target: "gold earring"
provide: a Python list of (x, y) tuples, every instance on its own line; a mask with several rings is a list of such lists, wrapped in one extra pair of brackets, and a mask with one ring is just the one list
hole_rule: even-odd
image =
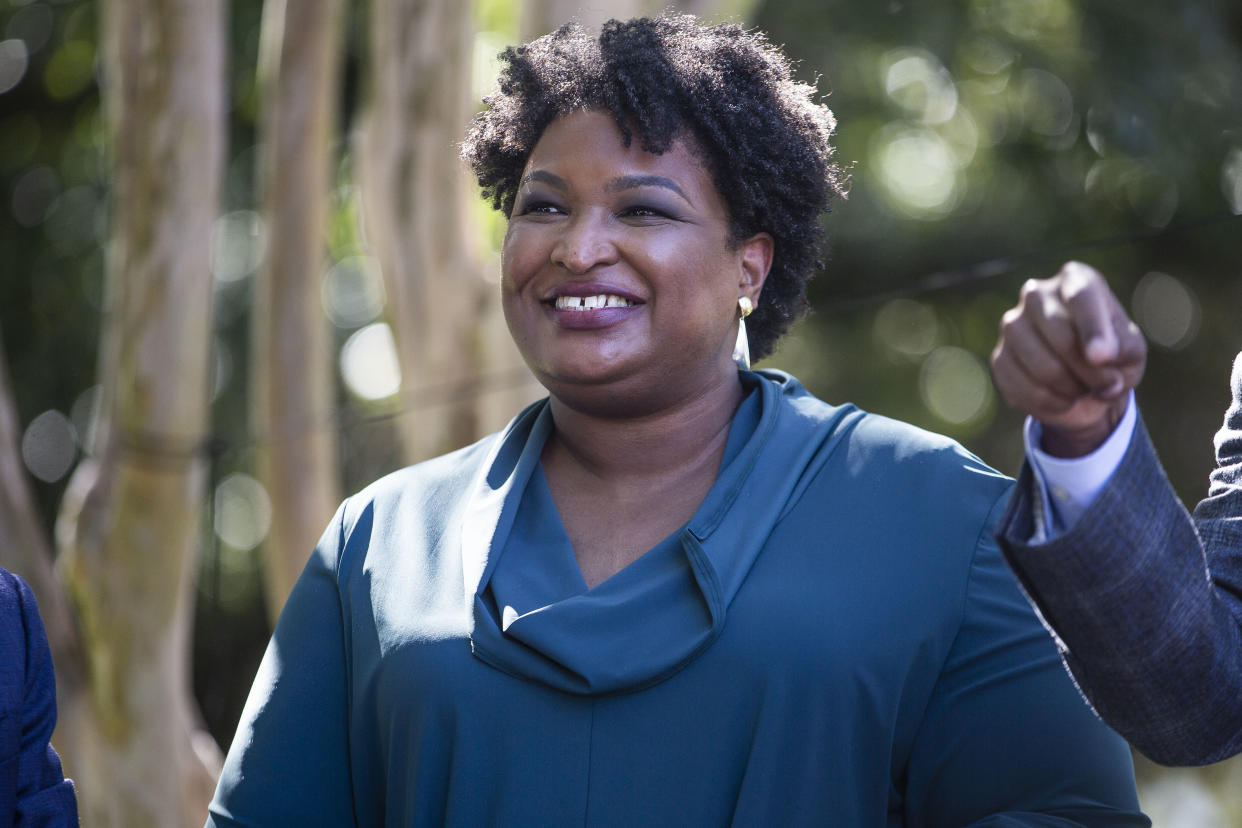
[(739, 316), (738, 323), (738, 333), (733, 352), (733, 360), (740, 370), (750, 371), (750, 358), (748, 340), (745, 322), (745, 318), (753, 312), (754, 308), (753, 302), (746, 296), (741, 296), (738, 301)]

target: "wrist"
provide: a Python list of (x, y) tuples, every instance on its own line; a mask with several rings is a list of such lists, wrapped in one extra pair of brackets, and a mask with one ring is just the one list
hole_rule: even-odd
[(1041, 431), (1040, 447), (1047, 454), (1053, 457), (1068, 459), (1084, 457), (1094, 452), (1107, 441), (1117, 427), (1125, 414), (1128, 401), (1127, 395), (1109, 405), (1104, 411), (1103, 415), (1085, 424), (1075, 425), (1040, 423)]

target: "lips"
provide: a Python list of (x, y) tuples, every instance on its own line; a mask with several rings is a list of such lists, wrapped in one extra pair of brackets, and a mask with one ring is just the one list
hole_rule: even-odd
[(556, 324), (564, 328), (576, 330), (587, 330), (608, 327), (624, 320), (634, 313), (643, 304), (642, 300), (627, 291), (611, 285), (580, 283), (565, 283), (553, 288), (543, 300)]

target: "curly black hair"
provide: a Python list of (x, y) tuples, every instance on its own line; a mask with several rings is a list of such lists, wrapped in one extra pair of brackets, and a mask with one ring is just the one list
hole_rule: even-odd
[(762, 33), (731, 24), (707, 26), (691, 15), (668, 12), (658, 17), (605, 23), (597, 39), (573, 22), (524, 46), (504, 50), (497, 91), (484, 99), (485, 109), (474, 119), (461, 150), (477, 177), (484, 196), (509, 217), (527, 159), (547, 126), (559, 116), (573, 111), (594, 110), (612, 113), (628, 147), (636, 132), (644, 150), (663, 154), (677, 138), (689, 135), (730, 212), (730, 233), (735, 244), (763, 231), (774, 237), (774, 259), (756, 309), (746, 323), (753, 358), (767, 357), (791, 324), (807, 311), (806, 284), (819, 263), (823, 234), (820, 221), (833, 196), (844, 196), (841, 171), (832, 161), (831, 135), (836, 122), (829, 108), (815, 101), (816, 89), (793, 79), (790, 62)]

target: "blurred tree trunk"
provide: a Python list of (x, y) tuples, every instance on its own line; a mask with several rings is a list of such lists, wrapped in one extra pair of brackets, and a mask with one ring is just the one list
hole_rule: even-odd
[(713, 22), (721, 22), (726, 20), (745, 21), (755, 10), (759, 0), (661, 0), (526, 0), (523, 6), (521, 37), (524, 42), (554, 30), (569, 20), (574, 19), (588, 29), (597, 29), (610, 18), (624, 20), (636, 17), (656, 15), (666, 7), (693, 14)]
[(189, 622), (206, 471), (202, 449), (208, 423), (212, 285), (210, 245), (219, 192), (224, 134), (224, 22), (222, 0), (109, 0), (101, 5), (104, 101), (111, 156), (111, 235), (108, 251), (108, 289), (100, 358), (102, 393), (93, 454), (74, 470), (56, 527), (61, 570), (74, 604), (86, 659), (84, 691), (63, 700), (59, 746), (78, 787), (83, 824), (91, 826), (200, 826), (219, 766), (218, 750), (201, 729), (189, 688)]
[(266, 262), (256, 278), (252, 322), (252, 418), (255, 433), (261, 436), (256, 459), (258, 476), (272, 500), (272, 524), (266, 541), (265, 582), (268, 613), (274, 621), (339, 500), (337, 444), (333, 414), (335, 394), (333, 341), (321, 302), (321, 282), (327, 259), (327, 228), (339, 99), (344, 0), (304, 0), (290, 5), (284, 0), (269, 0), (264, 4), (259, 67), (263, 117), (260, 125), (262, 212), (267, 233)]
[(401, 366), (403, 413), (398, 424), (408, 460), (422, 459), (465, 444), (486, 431), (499, 427), (534, 395), (533, 384), (517, 356), (499, 312), (496, 264), (484, 264), (480, 230), (471, 203), (479, 194), (456, 151), (474, 108), (470, 93), (474, 30), (471, 3), (455, 0), (374, 0), (371, 6), (369, 100), (357, 152), (366, 237), (381, 265), (389, 300), (388, 310)]

